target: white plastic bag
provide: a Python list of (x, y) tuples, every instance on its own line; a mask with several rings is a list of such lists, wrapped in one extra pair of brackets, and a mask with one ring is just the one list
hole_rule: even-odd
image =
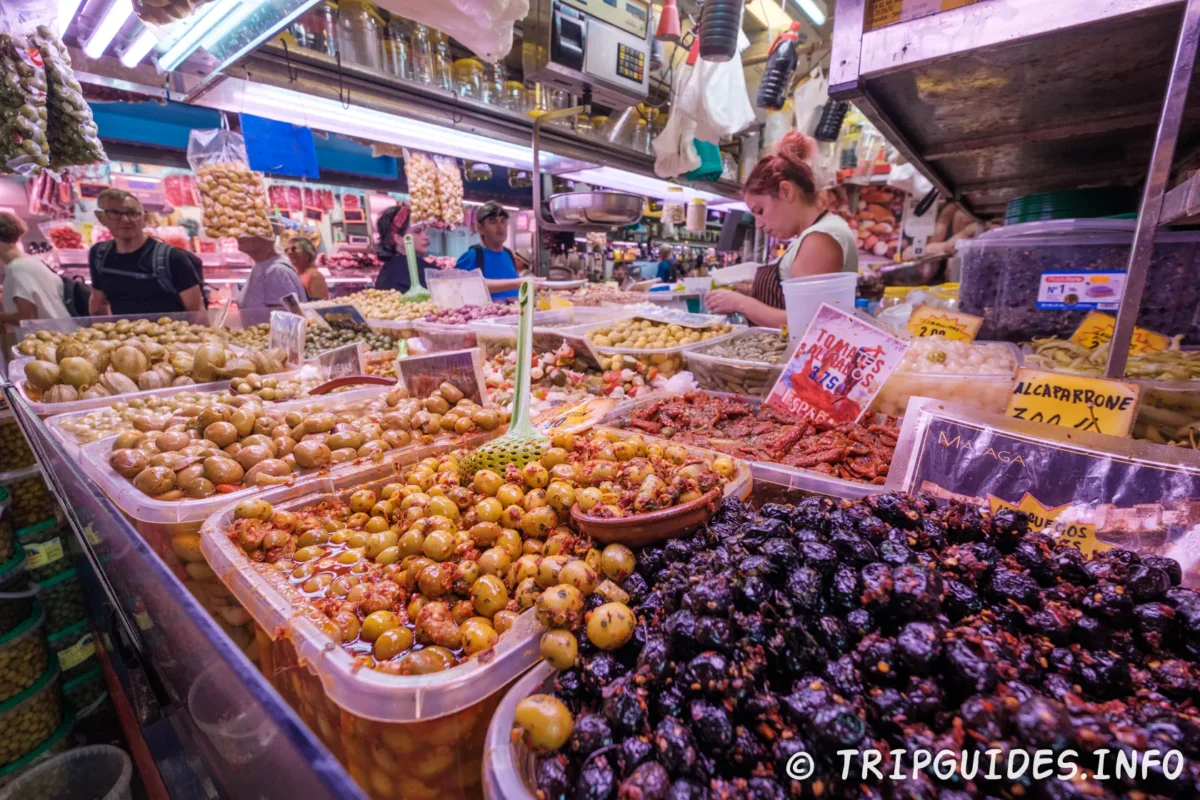
[(737, 53), (727, 62), (715, 62), (698, 59), (688, 82), (678, 102), (679, 109), (696, 122), (694, 137), (704, 141), (718, 143), (723, 137), (734, 135), (755, 122), (754, 109), (747, 90), (740, 54), (751, 44), (743, 32), (739, 32)]
[[(687, 173), (700, 167), (701, 161), (694, 144), (696, 123), (692, 117), (683, 110), (682, 98), (693, 77), (694, 68), (685, 61), (677, 65), (672, 94), (676, 99), (674, 113), (670, 114), (664, 130), (653, 140), (653, 148), (656, 156), (655, 173), (662, 178), (668, 178)], [(693, 102), (697, 101), (693, 94)]]
[(250, 236), (274, 239), (274, 233), (267, 214), (268, 200), (262, 175), (250, 169), (242, 136), (223, 127), (216, 129), (194, 129), (190, 132), (187, 157), (192, 170), (196, 173), (198, 189), (202, 205), (206, 236), (214, 239), (227, 237), (236, 238)]
[(470, 49), (486, 61), (498, 61), (508, 54), (512, 47), (514, 34), (514, 23), (525, 18), (529, 11), (529, 0), (441, 0), (432, 3), (427, 0), (378, 0), (377, 5), (393, 14), (434, 28), (450, 36)]
[(825, 104), (829, 102), (828, 93), (828, 80), (820, 66), (816, 66), (810, 73), (808, 78), (796, 88), (792, 98), (795, 112), (795, 129), (807, 136), (812, 136), (815, 132)]

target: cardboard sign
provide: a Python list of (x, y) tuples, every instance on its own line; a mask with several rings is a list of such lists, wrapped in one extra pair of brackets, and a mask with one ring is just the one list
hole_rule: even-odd
[(816, 421), (832, 421), (837, 424), (857, 422), (891, 374), (899, 365), (910, 344), (824, 302), (801, 338), (797, 347), (765, 402), (785, 413)]
[[(1072, 335), (1069, 340), (1088, 349), (1094, 349), (1108, 343), (1112, 338), (1116, 323), (1116, 319), (1110, 315), (1095, 311), (1090, 311)], [(1171, 343), (1171, 338), (1141, 327), (1135, 327), (1130, 343), (1129, 354), (1140, 354), (1167, 349)]]
[(303, 317), (304, 313), (299, 297), (294, 293), (287, 293), (282, 299), (282, 304), (287, 311), (292, 314)]
[(491, 295), (487, 288), (482, 272), (478, 270), (447, 270), (425, 269), (425, 279), (433, 300), (441, 309), (451, 309), (470, 305), (483, 306), (492, 303)]
[(1128, 436), (1135, 419), (1140, 388), (1135, 384), (1026, 368), (1019, 368), (1016, 375), (1016, 381), (1005, 415), (1015, 418), (1115, 436)]
[(324, 381), (330, 381), (339, 378), (366, 374), (363, 358), (365, 344), (361, 342), (355, 342), (322, 352), (318, 356), (318, 367)]
[(487, 401), (479, 348), (466, 350), (434, 353), (420, 356), (410, 356), (396, 361), (396, 376), (399, 384), (407, 388), (413, 397), (428, 397), (444, 382), (449, 382), (463, 392), (464, 396), (482, 405)]
[(1200, 586), (1200, 452), (1182, 448), (1029, 423), (963, 406), (925, 398), (913, 398), (906, 411), (887, 488), (927, 493), (939, 501), (969, 504), (986, 511), (1014, 507), (1031, 514), (1031, 525), (1076, 547), (1085, 554), (1114, 547), (1171, 558), (1182, 564), (1184, 585)]
[(908, 331), (917, 337), (940, 336), (953, 341), (973, 342), (983, 322), (983, 318), (965, 313), (934, 308), (929, 306), (921, 305), (915, 309), (909, 319), (907, 326)]
[(347, 323), (353, 323), (366, 326), (366, 317), (352, 304), (340, 304), (338, 305), (328, 305), (321, 307), (311, 307), (310, 310), (331, 327), (347, 327)]
[(305, 339), (307, 321), (304, 316), (282, 311), (272, 311), (270, 317), (269, 348), (282, 348), (287, 354), (287, 363), (302, 364), (304, 359)]
[(553, 409), (535, 423), (536, 427), (548, 436), (563, 434), (579, 434), (591, 429), (618, 404), (617, 400), (610, 398), (590, 398), (578, 404), (564, 408)]

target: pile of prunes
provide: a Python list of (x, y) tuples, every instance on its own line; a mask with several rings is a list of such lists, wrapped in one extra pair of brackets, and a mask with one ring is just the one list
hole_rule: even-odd
[[(535, 775), (541, 799), (644, 800), (815, 798), (1175, 798), (1200, 796), (1200, 594), (1181, 586), (1181, 566), (1169, 559), (1113, 548), (1086, 559), (1079, 551), (1029, 529), (1026, 516), (1006, 509), (990, 514), (960, 503), (940, 508), (925, 496), (886, 494), (851, 503), (816, 496), (794, 506), (769, 503), (758, 510), (734, 498), (726, 501), (703, 532), (639, 552), (636, 572), (622, 583), (639, 620), (634, 639), (616, 651), (600, 651), (581, 637), (579, 662), (556, 675), (554, 693), (574, 714), (574, 729), (566, 746), (539, 759)], [(999, 767), (951, 774), (911, 773), (912, 753), (919, 749), (967, 754), (999, 749)], [(1078, 765), (1072, 779), (1011, 777), (1006, 766), (1012, 750), (1050, 750)], [(1116, 778), (1115, 760), (1151, 749), (1180, 752), (1183, 770), (1171, 780), (1160, 762)], [(881, 751), (878, 772), (863, 779), (861, 752)], [(789, 778), (788, 763), (811, 762), (812, 772), (802, 780)]]

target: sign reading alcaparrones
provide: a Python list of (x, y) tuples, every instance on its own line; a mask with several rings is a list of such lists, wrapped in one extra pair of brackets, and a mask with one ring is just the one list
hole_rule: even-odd
[(1134, 421), (1140, 389), (1134, 384), (1032, 369), (1022, 368), (1017, 371), (1016, 382), (1005, 414), (1014, 418), (1116, 436), (1128, 436)]

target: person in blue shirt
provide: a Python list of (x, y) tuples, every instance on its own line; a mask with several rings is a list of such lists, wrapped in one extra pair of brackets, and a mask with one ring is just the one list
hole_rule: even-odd
[(516, 299), (521, 282), (519, 278), (514, 255), (504, 244), (508, 235), (508, 213), (498, 202), (490, 201), (482, 206), (476, 216), (476, 226), (482, 242), (471, 247), (460, 256), (456, 263), (456, 268), (466, 270), (480, 269), (493, 300), (499, 302)]
[(672, 253), (670, 247), (666, 246), (661, 246), (659, 252), (660, 260), (657, 270), (657, 278), (665, 283), (671, 283), (674, 278), (674, 271), (673, 266), (670, 260)]

